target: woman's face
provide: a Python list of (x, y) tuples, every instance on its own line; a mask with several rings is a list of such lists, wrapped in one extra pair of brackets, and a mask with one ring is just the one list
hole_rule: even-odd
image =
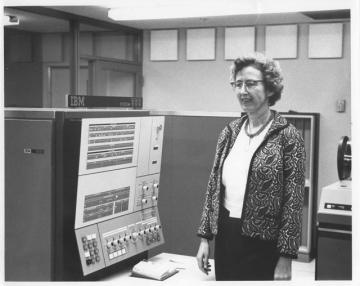
[(261, 113), (265, 108), (269, 109), (268, 100), (266, 91), (263, 80), (262, 72), (256, 68), (252, 66), (247, 66), (238, 72), (235, 79), (235, 92), (240, 104), (240, 105), (244, 112), (252, 114)]

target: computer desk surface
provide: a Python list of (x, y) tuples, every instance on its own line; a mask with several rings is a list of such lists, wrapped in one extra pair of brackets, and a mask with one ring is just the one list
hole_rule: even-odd
[(184, 283), (189, 282), (215, 281), (214, 260), (210, 259), (211, 268), (211, 272), (207, 275), (200, 271), (197, 264), (196, 257), (167, 253), (162, 253), (150, 258), (149, 261), (162, 263), (168, 262), (175, 265), (179, 268), (179, 272), (163, 281), (159, 281), (150, 279), (133, 277), (131, 275), (131, 269), (127, 269), (123, 271), (113, 275), (105, 278), (103, 281), (114, 283), (129, 283), (133, 284), (138, 285), (145, 283), (148, 285), (154, 285), (160, 283), (162, 285), (167, 284), (171, 285), (178, 284), (184, 285)]

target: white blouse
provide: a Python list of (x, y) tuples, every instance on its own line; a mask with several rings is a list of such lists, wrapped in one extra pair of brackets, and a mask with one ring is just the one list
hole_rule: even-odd
[(268, 124), (260, 134), (250, 139), (245, 132), (245, 128), (246, 124), (243, 125), (230, 152), (224, 162), (222, 173), (222, 182), (225, 187), (224, 207), (230, 212), (230, 217), (241, 218), (244, 199), (250, 162), (254, 153), (264, 139), (265, 136), (270, 127), (273, 120)]

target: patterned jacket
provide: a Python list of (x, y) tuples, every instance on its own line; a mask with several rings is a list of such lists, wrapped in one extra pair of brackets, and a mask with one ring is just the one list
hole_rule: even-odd
[[(280, 255), (292, 258), (297, 258), (300, 241), (302, 211), (304, 194), (305, 174), (304, 170), (305, 160), (304, 142), (300, 133), (293, 125), (288, 123), (279, 113), (273, 111), (274, 119), (263, 141), (256, 151), (251, 159), (246, 188), (242, 213), (242, 234), (251, 237), (257, 237), (261, 239), (277, 241), (277, 248)], [(197, 235), (211, 240), (218, 230), (219, 205), (223, 203), (224, 189), (222, 182), (222, 169), (224, 161), (231, 149), (242, 126), (247, 118), (247, 114), (231, 122), (220, 133), (217, 144), (215, 157), (207, 188), (204, 206)]]

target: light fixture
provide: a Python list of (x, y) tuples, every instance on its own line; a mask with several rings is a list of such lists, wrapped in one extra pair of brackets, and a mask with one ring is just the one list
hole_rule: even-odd
[(343, 9), (349, 9), (351, 6), (351, 0), (305, 0), (293, 2), (289, 5), (289, 0), (256, 0), (258, 1), (250, 0), (183, 0), (121, 0), (117, 6), (111, 7), (108, 12), (108, 17), (117, 21), (146, 20), (166, 19), (199, 18), (220, 16), (243, 15), (277, 13), (330, 10)]
[(13, 15), (4, 15), (3, 22), (3, 24), (4, 26), (19, 25), (19, 20), (17, 16)]
[(246, 13), (246, 11), (257, 11), (257, 1), (222, 0), (224, 1), (214, 0), (209, 0), (205, 1), (199, 0), (181, 0), (183, 1), (175, 0), (150, 0), (146, 1), (140, 0), (132, 1), (127, 3), (119, 2), (123, 4), (115, 7), (111, 7), (108, 12), (108, 17), (114, 20), (120, 21), (143, 20), (169, 19), (190, 18), (203, 18), (215, 16), (222, 16), (235, 15), (241, 12)]

